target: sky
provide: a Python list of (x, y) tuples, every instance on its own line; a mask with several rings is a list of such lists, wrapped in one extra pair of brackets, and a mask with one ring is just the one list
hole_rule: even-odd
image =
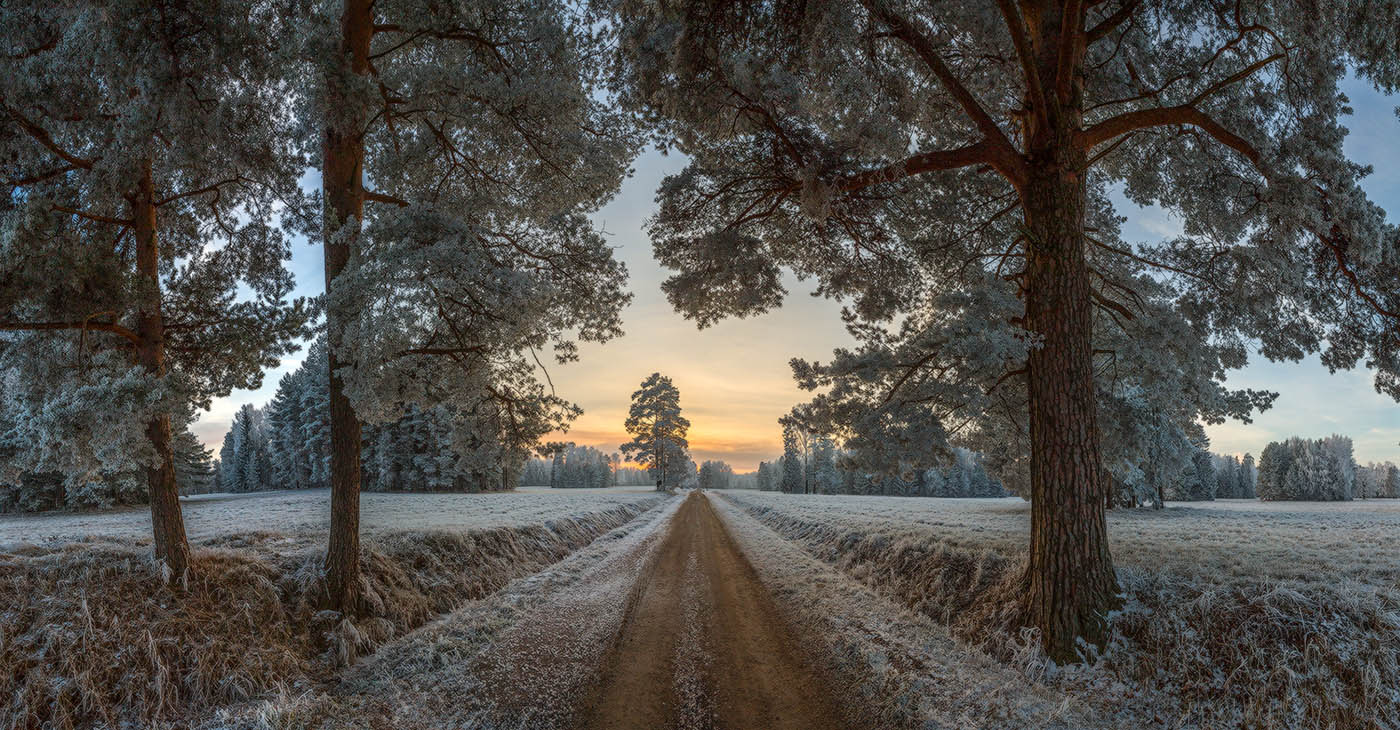
[[(795, 387), (789, 363), (792, 358), (827, 360), (833, 348), (854, 343), (840, 324), (839, 303), (809, 296), (814, 284), (787, 277), (788, 298), (780, 309), (745, 320), (727, 320), (703, 330), (673, 311), (659, 287), (669, 273), (654, 261), (644, 225), (654, 209), (654, 193), (663, 178), (684, 168), (684, 158), (648, 151), (634, 162), (634, 171), (617, 196), (594, 216), (629, 270), (634, 300), (623, 312), (625, 337), (603, 344), (582, 343), (578, 362), (548, 368), (558, 394), (580, 405), (585, 412), (562, 438), (611, 452), (628, 439), (622, 426), (632, 393), (649, 373), (660, 372), (671, 377), (680, 391), (682, 409), (692, 423), (689, 439), (694, 460), (722, 459), (742, 473), (782, 452), (778, 417), (809, 396)], [(1400, 404), (1375, 392), (1370, 372), (1359, 370), (1330, 374), (1314, 356), (1299, 363), (1272, 363), (1256, 355), (1249, 366), (1230, 375), (1227, 386), (1269, 389), (1281, 393), (1273, 407), (1247, 424), (1232, 422), (1207, 428), (1213, 452), (1257, 456), (1268, 442), (1296, 435), (1312, 438), (1338, 433), (1353, 437), (1357, 461), (1400, 461)], [(1348, 122), (1347, 155), (1376, 169), (1363, 185), (1370, 197), (1388, 211), (1393, 222), (1400, 213), (1400, 124), (1394, 111), (1398, 99), (1384, 97), (1357, 81), (1345, 88), (1357, 113)], [(267, 373), (261, 389), (237, 391), (214, 402), (193, 427), (196, 436), (217, 450), (237, 408), (248, 402), (263, 407), (275, 391), (279, 377), (300, 365), (300, 353)], [(1141, 209), (1118, 197), (1119, 212), (1128, 218), (1123, 231), (1126, 242), (1156, 241), (1180, 232), (1180, 222), (1160, 209)], [(295, 242), (290, 266), (298, 284), (296, 295), (317, 295), (322, 289), (321, 248), (303, 241)]]

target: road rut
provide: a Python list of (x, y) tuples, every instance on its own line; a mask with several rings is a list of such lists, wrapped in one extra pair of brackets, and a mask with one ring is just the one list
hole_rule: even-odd
[(704, 495), (693, 492), (680, 508), (628, 616), (595, 691), (581, 703), (580, 725), (589, 730), (657, 730), (663, 728), (717, 730), (835, 730), (846, 727), (832, 699), (831, 684), (801, 650), (796, 638)]

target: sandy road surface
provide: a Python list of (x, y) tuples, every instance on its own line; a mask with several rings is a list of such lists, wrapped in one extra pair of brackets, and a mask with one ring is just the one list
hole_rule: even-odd
[(728, 730), (745, 730), (753, 728), (823, 730), (843, 727), (826, 678), (806, 659), (792, 633), (778, 613), (771, 598), (703, 495), (693, 492), (682, 505), (647, 574), (594, 692), (581, 703), (580, 725), (591, 730), (714, 728)]
[[(366, 661), (349, 669), (333, 689), (274, 706), (275, 727), (371, 730), (589, 730), (616, 729), (661, 730), (835, 730), (848, 727), (839, 720), (839, 691), (807, 657), (766, 589), (706, 497), (697, 493), (661, 504), (557, 564), (486, 599), (473, 602), (384, 647)], [(259, 720), (238, 727), (266, 727)]]

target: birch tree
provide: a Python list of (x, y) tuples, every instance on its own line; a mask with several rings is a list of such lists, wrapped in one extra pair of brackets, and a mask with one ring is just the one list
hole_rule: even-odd
[(280, 79), (286, 50), (267, 29), (278, 27), (269, 3), (190, 2), (174, 6), (122, 1), (60, 2), (10, 4), (0, 7), (0, 178), (9, 193), (0, 200), (0, 331), (0, 364), (19, 372), (26, 412), (20, 426), (31, 445), (11, 467), (61, 473), (79, 482), (97, 471), (145, 470), (150, 497), (155, 555), (175, 577), (187, 574), (189, 555), (179, 503), (171, 434), (190, 418), (190, 409), (237, 388), (253, 388), (303, 332), (310, 311), (303, 302), (286, 301), (293, 282), (283, 265), (288, 245), (272, 222), (297, 199), (298, 157), (287, 145), (290, 111)]
[(615, 192), (633, 154), (628, 120), (605, 105), (593, 82), (601, 39), (569, 4), (545, 0), (517, 3), (498, 0), (322, 0), (304, 23), (308, 61), (304, 139), (320, 154), (329, 354), (332, 520), (327, 560), (328, 604), (345, 612), (359, 609), (359, 502), (361, 421), (395, 421), (409, 404), (426, 408), (451, 399), (490, 433), (472, 451), (484, 457), (492, 441), (512, 458), (522, 458), (539, 435), (566, 425), (579, 412), (536, 378), (540, 349), (565, 362), (575, 357), (574, 340), (602, 341), (620, 334), (619, 313), (630, 297), (622, 289), (626, 272), (585, 216)]
[[(651, 234), (659, 261), (677, 272), (663, 285), (674, 305), (702, 325), (777, 307), (784, 295), (780, 270), (817, 278), (819, 293), (848, 300), (847, 319), (878, 343), (891, 320), (914, 312), (930, 326), (903, 332), (887, 385), (924, 387), (930, 417), (916, 421), (883, 406), (891, 391), (867, 385), (866, 441), (913, 458), (942, 449), (961, 422), (1001, 408), (992, 425), (1024, 443), (1026, 481), (1033, 503), (1028, 567), (1020, 585), (1008, 592), (1056, 662), (1080, 658), (1081, 639), (1102, 647), (1118, 591), (1102, 515), (1109, 488), (1101, 437), (1100, 376), (1126, 360), (1106, 337), (1141, 351), (1177, 344), (1162, 335), (1186, 325), (1185, 353), (1205, 353), (1199, 368), (1238, 367), (1252, 344), (1270, 358), (1298, 358), (1329, 343), (1337, 364), (1386, 359), (1395, 350), (1393, 320), (1382, 263), (1395, 260), (1383, 216), (1355, 186), (1365, 169), (1342, 155), (1344, 99), (1337, 86), (1349, 65), (1387, 90), (1396, 81), (1395, 10), (1385, 3), (1007, 0), (990, 3), (917, 3), (895, 0), (614, 2), (608, 3), (624, 31), (616, 80), (629, 102), (656, 123), (659, 140), (688, 155), (689, 167), (662, 183)], [(1116, 185), (1135, 203), (1160, 205), (1186, 221), (1184, 236), (1152, 245), (1127, 245), (1097, 230), (1115, 218), (1106, 193)], [(1268, 395), (1217, 391), (1185, 402), (1209, 419), (1258, 407)], [(1173, 348), (1158, 361), (1189, 369)], [(1119, 392), (1131, 400), (1146, 378)], [(1167, 320), (1143, 310), (1174, 308)]]

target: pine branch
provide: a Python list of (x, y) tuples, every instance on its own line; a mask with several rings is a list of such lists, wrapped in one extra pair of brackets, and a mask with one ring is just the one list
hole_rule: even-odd
[(0, 99), (0, 109), (11, 116), (24, 131), (52, 153), (70, 164), (83, 169), (91, 169), (96, 161), (83, 158), (65, 151), (52, 137), (45, 129), (23, 115), (17, 110), (7, 105), (4, 101)]
[(365, 201), (392, 204), (401, 207), (408, 207), (411, 203), (396, 197), (381, 193), (369, 191), (364, 191)]
[(0, 321), (0, 331), (43, 331), (66, 330), (100, 331), (116, 334), (134, 343), (140, 344), (142, 338), (135, 332), (114, 322), (94, 322), (87, 320), (78, 321), (34, 322)]
[(68, 214), (96, 222), (106, 223), (127, 226), (133, 224), (131, 219), (118, 218), (90, 213), (80, 210), (63, 206), (53, 205), (52, 210)]

